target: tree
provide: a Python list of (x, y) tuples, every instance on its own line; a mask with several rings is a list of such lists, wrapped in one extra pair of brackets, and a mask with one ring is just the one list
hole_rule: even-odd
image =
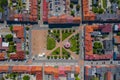
[(12, 30), (13, 32), (13, 26), (11, 25), (9, 27), (11, 32)]
[(74, 4), (72, 3), (70, 3), (70, 8), (73, 8)]
[(101, 49), (102, 48), (102, 44), (99, 42), (95, 42), (94, 44), (94, 48), (97, 49)]
[(98, 8), (97, 7), (93, 7), (92, 10), (94, 13), (98, 13)]
[(13, 35), (11, 34), (7, 34), (5, 37), (6, 41), (10, 42), (13, 41)]
[(29, 27), (26, 27), (27, 32), (29, 29)]
[(76, 10), (79, 11), (80, 10), (80, 6), (79, 3), (76, 7)]
[(47, 59), (50, 59), (50, 56), (47, 56)]
[(120, 36), (120, 32), (118, 32), (117, 35)]
[(27, 56), (29, 53), (29, 51), (26, 51)]
[(75, 12), (73, 11), (71, 11), (71, 15), (74, 16), (75, 16)]
[(57, 59), (57, 56), (54, 56), (54, 59)]
[(30, 80), (30, 77), (27, 75), (26, 74), (23, 78), (23, 80)]
[(10, 44), (8, 45), (14, 45), (14, 42), (12, 41), (8, 43)]
[(100, 8), (99, 9), (99, 14), (102, 14), (104, 11), (104, 9)]

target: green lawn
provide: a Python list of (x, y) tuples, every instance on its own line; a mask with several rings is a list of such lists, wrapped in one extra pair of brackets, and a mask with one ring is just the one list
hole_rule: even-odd
[[(60, 32), (56, 30), (56, 31), (55, 30), (52, 33), (53, 36), (55, 36), (56, 38), (60, 38)], [(55, 31), (55, 32), (54, 32)]]
[(72, 34), (73, 33), (67, 32), (69, 33), (62, 33), (62, 41), (66, 39), (66, 38)]
[(54, 47), (55, 49), (56, 43), (55, 39), (48, 36), (47, 39), (47, 50), (52, 50)]
[(52, 55), (59, 55), (60, 53), (60, 48), (57, 48), (56, 50), (52, 52)]
[(62, 55), (66, 57), (68, 59), (70, 56), (69, 52), (67, 52), (63, 47), (62, 49)]
[(107, 0), (102, 0), (103, 4), (102, 2), (103, 6), (103, 8), (106, 9), (107, 5)]
[(78, 38), (77, 37), (79, 36), (72, 36), (74, 37), (70, 38), (70, 41), (71, 45), (70, 50), (74, 52), (77, 52), (78, 55), (79, 51), (79, 41), (77, 40)]

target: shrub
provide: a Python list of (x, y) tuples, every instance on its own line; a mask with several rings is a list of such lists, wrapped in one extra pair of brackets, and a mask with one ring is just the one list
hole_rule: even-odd
[(74, 16), (75, 16), (75, 11), (71, 11), (71, 15)]
[(26, 27), (27, 32), (29, 29), (29, 27)]

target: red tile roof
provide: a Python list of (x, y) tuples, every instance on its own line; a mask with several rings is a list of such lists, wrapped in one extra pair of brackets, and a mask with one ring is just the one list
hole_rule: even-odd
[(15, 14), (14, 16), (14, 20), (16, 18), (20, 21), (24, 20), (23, 19), (23, 15), (21, 14)]
[(105, 32), (107, 32), (111, 31), (111, 29), (110, 29), (107, 31), (106, 27), (107, 28), (112, 28), (107, 26), (112, 26), (108, 24), (107, 25), (103, 26), (105, 25), (90, 25), (85, 27), (85, 56), (86, 54), (85, 59), (93, 60), (92, 59), (98, 60), (101, 59), (108, 59), (112, 58), (112, 51), (110, 54), (102, 55), (93, 54), (93, 47), (92, 44), (93, 46), (92, 41), (93, 40), (91, 36), (91, 32), (95, 31), (93, 30), (102, 29), (100, 30), (105, 29)]
[(25, 55), (24, 51), (17, 51), (16, 54), (12, 54), (10, 55), (10, 59), (17, 60), (24, 60), (25, 59)]
[(112, 73), (111, 72), (107, 72), (106, 75), (106, 80), (112, 80)]
[(84, 20), (95, 20), (96, 16), (95, 14), (89, 11), (89, 0), (84, 0), (82, 1), (83, 3), (83, 12)]
[(24, 30), (23, 26), (14, 26), (13, 29), (14, 33), (15, 32), (17, 37), (20, 38), (24, 39)]
[(42, 71), (42, 67), (40, 66), (32, 66), (31, 71), (31, 73), (41, 72)]
[(17, 51), (21, 51), (22, 49), (22, 43), (16, 43), (16, 49)]
[(0, 60), (5, 60), (5, 53), (0, 53)]
[(30, 4), (31, 2), (30, 7), (30, 13), (29, 17), (30, 21), (36, 21), (37, 20), (38, 12), (37, 4), (37, 0), (30, 0)]
[(42, 72), (37, 72), (36, 75), (36, 80), (43, 80), (42, 77)]
[(9, 66), (0, 66), (0, 72), (8, 72)]
[(32, 67), (26, 66), (13, 66), (12, 71), (13, 72), (30, 72), (31, 68)]
[(48, 4), (46, 0), (43, 0), (43, 17), (42, 18), (44, 22), (47, 22), (48, 20)]

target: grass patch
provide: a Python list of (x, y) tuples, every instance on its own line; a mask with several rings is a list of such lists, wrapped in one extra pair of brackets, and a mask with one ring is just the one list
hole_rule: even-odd
[(57, 38), (60, 38), (60, 31), (58, 30), (53, 30), (52, 35)]
[(62, 40), (64, 40), (73, 33), (63, 33), (62, 36)]
[(54, 47), (55, 49), (56, 43), (55, 39), (48, 36), (47, 39), (47, 50), (52, 50)]
[(56, 50), (52, 52), (52, 55), (59, 55), (60, 53), (60, 48), (57, 48)]
[(79, 35), (77, 35), (73, 36), (72, 38), (70, 38), (69, 42), (70, 40), (71, 45), (70, 50), (74, 52), (79, 53), (79, 40), (78, 42)]
[(102, 0), (103, 4), (102, 2), (103, 6), (103, 8), (106, 9), (107, 5), (107, 0)]
[(66, 57), (68, 59), (70, 56), (69, 52), (67, 52), (63, 47), (62, 49), (62, 55)]
[(62, 31), (62, 42), (64, 40), (74, 32), (71, 30), (66, 30), (64, 31), (66, 32)]

